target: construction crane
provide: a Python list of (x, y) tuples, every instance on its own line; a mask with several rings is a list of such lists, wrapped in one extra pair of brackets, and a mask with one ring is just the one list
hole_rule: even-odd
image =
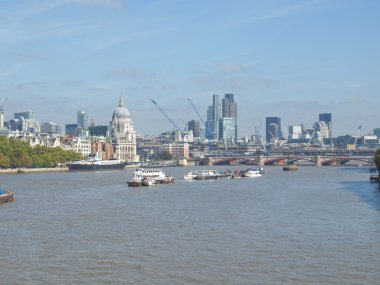
[(0, 112), (3, 112), (4, 108), (5, 105), (7, 101), (7, 97), (6, 97), (3, 102), (4, 103), (0, 104)]
[(198, 116), (203, 126), (205, 126), (205, 122), (204, 119), (203, 119), (195, 105), (190, 98), (187, 98), (189, 103), (190, 103), (192, 107)]
[(307, 149), (311, 142), (316, 132), (317, 131), (313, 130), (312, 134), (311, 134), (309, 139), (305, 147), (305, 149)]
[(180, 130), (180, 129), (174, 122), (166, 113), (152, 98), (149, 98), (152, 102), (158, 109), (168, 120), (173, 126), (175, 130)]
[(356, 149), (356, 144), (359, 137), (359, 136), (361, 129), (361, 127), (363, 126), (359, 125), (358, 129), (354, 142), (354, 149)]

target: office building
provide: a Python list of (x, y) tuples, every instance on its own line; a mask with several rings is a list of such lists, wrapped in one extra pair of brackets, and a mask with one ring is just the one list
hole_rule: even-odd
[[(223, 130), (226, 126), (230, 127), (229, 124), (233, 121), (234, 121), (235, 125), (234, 127), (233, 134), (230, 138), (234, 138), (237, 139), (237, 104), (234, 100), (234, 95), (232, 94), (225, 94), (225, 98), (222, 101), (222, 118), (231, 118), (235, 120), (229, 120), (228, 119), (222, 129), (220, 126), (219, 130)], [(223, 134), (224, 135), (220, 134), (218, 138), (223, 139), (227, 136), (225, 135), (231, 131), (229, 129), (228, 132)]]
[(192, 120), (188, 122), (188, 130), (193, 132), (193, 137), (201, 137), (201, 131), (202, 133), (200, 122), (195, 120)]
[(26, 111), (24, 112), (20, 112), (14, 113), (14, 119), (16, 119), (21, 120), (22, 118), (28, 120), (33, 120), (35, 119), (34, 114), (34, 112), (32, 111)]
[(303, 126), (301, 125), (293, 125), (288, 127), (288, 140), (297, 140), (302, 138), (303, 130)]
[(88, 119), (88, 114), (86, 112), (82, 111), (77, 111), (77, 127), (80, 128), (84, 129), (88, 128), (89, 124)]
[(266, 117), (266, 142), (270, 142), (272, 138), (273, 139), (277, 139), (282, 137), (281, 128), (281, 118), (279, 117)]
[(207, 108), (207, 120), (205, 126), (206, 130), (206, 138), (214, 140), (219, 138), (219, 120), (222, 116), (222, 107), (219, 95), (214, 94), (213, 97), (213, 104)]
[(323, 122), (327, 125), (328, 129), (328, 138), (332, 138), (332, 114), (330, 113), (321, 113), (323, 114), (319, 114), (319, 122)]
[(62, 131), (60, 127), (57, 123), (50, 122), (46, 122), (41, 125), (41, 133), (52, 134), (61, 134), (62, 132)]
[(219, 135), (220, 135), (219, 139), (226, 140), (231, 140), (235, 141), (237, 139), (236, 134), (236, 119), (234, 118), (221, 118), (219, 121)]
[(376, 128), (373, 130), (373, 134), (377, 136), (377, 138), (379, 138), (380, 140), (380, 128)]
[(77, 125), (78, 124), (66, 124), (65, 127), (65, 134), (68, 136), (74, 136), (75, 134), (76, 129), (78, 128)]

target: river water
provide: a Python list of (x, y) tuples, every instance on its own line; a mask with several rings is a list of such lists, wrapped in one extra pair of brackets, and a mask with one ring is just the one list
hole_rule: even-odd
[(259, 178), (225, 179), (214, 181), (184, 181), (183, 176), (189, 168), (165, 168), (166, 174), (178, 178), (174, 184), (151, 187), (129, 188), (126, 183), (134, 170), (84, 173), (50, 173), (7, 175), (0, 176), (1, 185), (16, 192), (16, 201), (0, 205), (0, 284), (160, 284), (164, 285), (191, 284), (380, 284), (380, 192), (377, 184), (370, 184), (368, 168), (320, 167), (302, 167), (296, 172), (283, 172), (281, 167), (266, 167), (264, 176)]

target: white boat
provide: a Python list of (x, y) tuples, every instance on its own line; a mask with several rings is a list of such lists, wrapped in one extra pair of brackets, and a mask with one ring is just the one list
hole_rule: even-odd
[(187, 180), (191, 180), (195, 179), (195, 178), (197, 175), (195, 171), (189, 171), (185, 176), (184, 174), (184, 179)]
[[(166, 176), (162, 169), (152, 168), (139, 168), (134, 171), (134, 175), (133, 177), (128, 183), (129, 186), (140, 186), (138, 182), (140, 182), (142, 186), (143, 185), (148, 184), (152, 184), (149, 182), (145, 182), (145, 184), (143, 184), (144, 180), (154, 180), (155, 185), (156, 184), (161, 183), (170, 183), (174, 182), (174, 178), (170, 176)], [(153, 185), (148, 185), (151, 186)]]
[(154, 179), (150, 177), (145, 177), (147, 178), (142, 179), (142, 185), (145, 186), (155, 186), (156, 184), (156, 183), (155, 179)]
[(258, 177), (262, 176), (263, 172), (263, 169), (261, 168), (257, 168), (259, 169), (248, 169), (243, 172), (243, 177)]

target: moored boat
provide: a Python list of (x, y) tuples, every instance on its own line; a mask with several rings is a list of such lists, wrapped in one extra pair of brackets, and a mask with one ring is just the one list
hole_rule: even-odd
[(283, 171), (296, 171), (298, 170), (298, 166), (294, 164), (289, 164), (291, 165), (287, 165), (283, 167)]
[(143, 178), (142, 181), (142, 185), (145, 186), (155, 186), (156, 184), (156, 183), (155, 179), (154, 179), (150, 177), (145, 177), (147, 178)]
[(14, 196), (13, 192), (8, 191), (2, 188), (0, 188), (0, 203), (2, 203), (9, 202), (14, 200)]
[(259, 168), (255, 169), (247, 169), (244, 171), (243, 172), (243, 177), (258, 177), (262, 176), (264, 172), (263, 173), (263, 168)]
[(88, 159), (76, 161), (71, 162), (67, 164), (69, 168), (70, 171), (95, 171), (116, 170), (122, 170), (127, 164), (127, 162), (120, 160), (101, 160), (92, 156), (91, 155)]

